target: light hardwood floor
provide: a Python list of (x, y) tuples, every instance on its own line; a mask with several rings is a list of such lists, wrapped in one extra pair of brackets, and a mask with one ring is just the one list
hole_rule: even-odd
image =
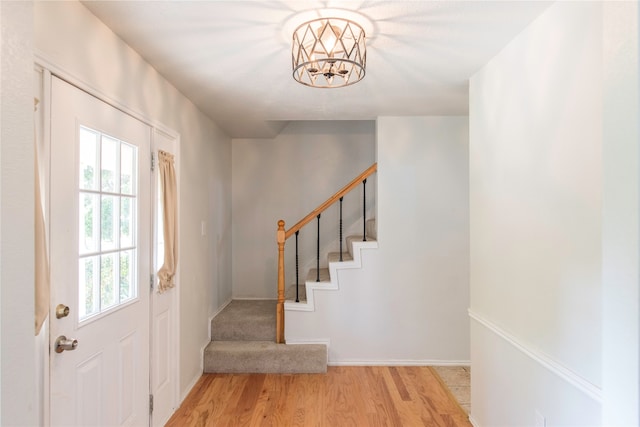
[(346, 426), (366, 427), (385, 426), (435, 426), (442, 427), (471, 426), (466, 415), (430, 367), (329, 367), (327, 374), (302, 374), (292, 375), (270, 374), (204, 374), (166, 426), (329, 426), (333, 427)]

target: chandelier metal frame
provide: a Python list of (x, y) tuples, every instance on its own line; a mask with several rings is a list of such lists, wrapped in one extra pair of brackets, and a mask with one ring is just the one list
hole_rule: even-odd
[(365, 31), (360, 25), (353, 21), (341, 18), (319, 18), (304, 23), (296, 28), (293, 33), (292, 60), (293, 78), (301, 84), (312, 87), (325, 88), (332, 88), (348, 86), (356, 83), (363, 79), (366, 73), (366, 58)]

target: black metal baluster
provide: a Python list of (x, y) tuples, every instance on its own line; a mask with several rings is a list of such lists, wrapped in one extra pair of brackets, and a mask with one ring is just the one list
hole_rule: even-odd
[(295, 241), (296, 251), (295, 257), (296, 267), (296, 303), (300, 302), (299, 301), (299, 269), (298, 248), (298, 240), (299, 230), (295, 232), (295, 237), (296, 237)]
[(367, 241), (366, 236), (366, 184), (367, 180), (366, 177), (363, 181), (363, 223), (364, 221), (363, 228), (363, 241)]
[(318, 214), (317, 217), (317, 271), (316, 282), (320, 281), (319, 275), (319, 271), (320, 247), (320, 220), (321, 214)]
[(343, 222), (342, 215), (343, 201), (343, 197), (340, 197), (339, 202), (340, 200), (340, 209), (339, 230), (340, 250), (339, 261), (342, 262), (343, 260), (343, 252), (342, 248), (343, 238)]

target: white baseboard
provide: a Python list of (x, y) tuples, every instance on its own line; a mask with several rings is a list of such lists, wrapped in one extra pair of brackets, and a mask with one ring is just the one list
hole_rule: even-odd
[(211, 337), (211, 323), (214, 317), (218, 315), (223, 309), (231, 303), (232, 299), (230, 299), (225, 302), (209, 317), (208, 322), (208, 339), (202, 346), (200, 352), (200, 369), (199, 373), (195, 376), (186, 388), (186, 389), (182, 391), (182, 395), (180, 397), (180, 401), (178, 406), (181, 404), (196, 384), (202, 375), (204, 371), (204, 352), (207, 346), (209, 345)]
[(232, 298), (229, 298), (227, 301), (223, 302), (223, 303), (213, 314), (210, 318), (211, 319), (221, 312), (227, 306), (232, 302)]
[[(213, 318), (217, 316), (223, 309), (231, 303), (232, 299), (229, 299), (221, 305), (209, 318), (208, 321), (208, 336), (210, 340), (211, 338), (211, 325)], [(202, 355), (204, 354), (202, 351)]]
[(308, 344), (321, 344), (326, 345), (328, 349), (330, 345), (330, 339), (287, 339), (285, 343), (289, 345)]
[[(470, 366), (470, 360), (444, 360), (422, 359), (418, 360), (396, 359), (371, 360), (365, 359), (344, 359), (334, 360), (328, 359), (328, 366), (466, 366)], [(286, 345), (311, 344), (322, 344), (326, 345), (329, 351), (331, 340), (327, 338), (325, 339), (286, 339)]]
[(236, 296), (232, 297), (232, 300), (246, 300), (251, 301), (260, 300), (264, 300), (277, 301), (277, 298), (273, 298), (255, 297), (234, 297)]
[(181, 405), (189, 394), (200, 379), (202, 375), (202, 372), (201, 372), (195, 376), (182, 393), (179, 400), (178, 404), (176, 407), (176, 411)]
[(601, 388), (593, 384), (586, 379), (572, 371), (549, 356), (530, 346), (481, 315), (470, 309), (468, 311), (470, 318), (486, 328), (501, 338), (537, 363), (544, 367), (549, 371), (554, 374), (597, 402), (601, 404), (603, 400)]
[(470, 360), (415, 360), (397, 359), (375, 360), (349, 359), (344, 359), (342, 360), (330, 360), (328, 364), (331, 366), (470, 366)]

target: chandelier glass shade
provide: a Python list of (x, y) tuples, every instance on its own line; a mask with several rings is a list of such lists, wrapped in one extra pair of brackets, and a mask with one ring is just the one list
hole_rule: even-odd
[(294, 79), (300, 83), (311, 87), (330, 88), (348, 86), (361, 80), (365, 77), (366, 60), (365, 32), (361, 26), (350, 20), (339, 18), (320, 18), (305, 23), (296, 28), (293, 34), (292, 63)]

